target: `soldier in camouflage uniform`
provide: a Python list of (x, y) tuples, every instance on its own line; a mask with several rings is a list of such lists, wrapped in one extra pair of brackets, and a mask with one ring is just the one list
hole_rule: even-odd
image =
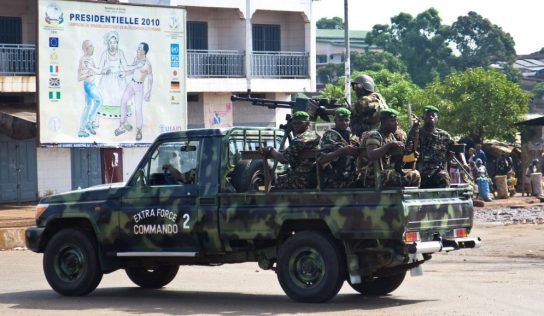
[(316, 188), (317, 182), (315, 156), (311, 157), (306, 156), (319, 148), (320, 137), (316, 132), (309, 129), (309, 114), (303, 111), (298, 111), (293, 114), (291, 123), (294, 136), (290, 143), (289, 147), (283, 152), (278, 151), (272, 147), (268, 147), (260, 149), (260, 153), (266, 157), (271, 157), (283, 163), (288, 163), (289, 167), (286, 175), (279, 176), (275, 187), (275, 189), (297, 189)]
[[(407, 141), (407, 148), (413, 147), (415, 133), (415, 129), (419, 129), (419, 139), (417, 148), (415, 148), (417, 158), (417, 168), (421, 175), (421, 188), (441, 188), (450, 186), (450, 178), (446, 169), (447, 163), (451, 158), (451, 153), (454, 142), (449, 133), (444, 130), (437, 128), (438, 116), (439, 110), (433, 106), (424, 106), (424, 126), (420, 127), (415, 123), (409, 133)], [(466, 166), (464, 156), (460, 156), (460, 161)], [(414, 152), (413, 148), (410, 152)]]
[(351, 113), (348, 109), (340, 108), (335, 110), (335, 127), (325, 132), (322, 137), (317, 161), (320, 166), (321, 188), (343, 188), (350, 187), (355, 179), (355, 159), (358, 153), (358, 138), (352, 134), (349, 126)]
[(352, 133), (360, 138), (363, 132), (372, 130), (378, 128), (380, 123), (380, 112), (388, 107), (383, 97), (377, 92), (375, 92), (375, 86), (374, 81), (369, 75), (360, 75), (351, 82), (352, 87), (356, 94), (358, 100), (353, 104), (352, 104), (350, 109), (352, 113), (351, 124)]
[[(381, 128), (364, 133), (361, 142), (362, 150), (358, 160), (358, 177), (356, 185), (366, 188), (370, 188), (377, 187), (377, 183), (381, 188), (389, 187), (419, 186), (421, 179), (417, 170), (413, 170), (399, 171), (394, 168), (395, 161), (401, 159), (404, 151), (404, 139), (396, 139), (395, 132), (398, 126), (398, 117), (399, 113), (393, 109), (383, 109), (380, 114)], [(376, 181), (376, 177), (379, 177), (379, 182)]]

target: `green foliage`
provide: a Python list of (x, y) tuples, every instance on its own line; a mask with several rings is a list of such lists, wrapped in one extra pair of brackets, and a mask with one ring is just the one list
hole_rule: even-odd
[[(450, 73), (476, 67), (487, 67), (494, 63), (502, 64), (505, 73), (512, 82), (519, 82), (520, 76), (511, 66), (516, 57), (513, 38), (498, 26), (474, 12), (470, 12), (465, 16), (460, 16), (451, 27), (442, 23), (438, 13), (433, 7), (413, 17), (405, 12), (391, 18), (391, 25), (375, 25), (365, 38), (368, 45), (375, 45), (400, 58), (407, 67), (407, 71), (414, 82), (422, 87), (431, 82), (443, 78)], [(449, 44), (455, 45), (458, 54), (454, 54)]]
[(534, 85), (532, 88), (532, 93), (536, 96), (534, 97), (540, 98), (544, 97), (544, 82), (540, 82), (535, 84)]
[(367, 44), (381, 47), (386, 51), (398, 56), (406, 65), (409, 73), (413, 81), (421, 87), (437, 78), (441, 78), (448, 74), (452, 71), (450, 64), (453, 55), (451, 50), (446, 43), (446, 37), (449, 33), (449, 27), (441, 24), (441, 20), (437, 12), (434, 8), (430, 8), (413, 18), (410, 14), (402, 13), (391, 18), (391, 25), (375, 25), (372, 31), (367, 34), (366, 39)]
[(326, 65), (319, 67), (317, 71), (317, 75), (320, 81), (321, 82), (326, 84), (329, 83), (333, 83), (337, 82), (339, 78), (343, 75), (344, 71), (344, 64), (327, 63)]
[(352, 52), (350, 56), (351, 62), (350, 66), (352, 71), (364, 71), (368, 70), (377, 71), (385, 69), (393, 73), (398, 73), (407, 74), (407, 67), (399, 58), (392, 54), (388, 52), (365, 52), (361, 53), (357, 52)]
[(486, 67), (493, 63), (504, 62), (511, 65), (516, 59), (515, 43), (510, 33), (505, 33), (502, 28), (492, 23), (475, 12), (471, 11), (465, 16), (458, 17), (457, 21), (452, 24), (448, 38), (456, 47), (460, 54), (456, 61), (457, 69), (461, 70), (478, 67)]
[(440, 109), (440, 115), (439, 126), (454, 135), (461, 136), (467, 136), (480, 143), (483, 139), (495, 139), (505, 141), (513, 141), (518, 128), (513, 124), (523, 120), (523, 115), (527, 112), (530, 94), (526, 93), (516, 84), (508, 80), (503, 73), (492, 69), (474, 68), (464, 72), (451, 74), (443, 82), (435, 81), (430, 84), (414, 98), (414, 107), (417, 113), (421, 115), (422, 109), (425, 105), (434, 105)]
[(317, 21), (316, 24), (317, 29), (336, 29), (343, 30), (344, 28), (344, 23), (342, 18), (338, 17), (334, 17), (332, 18), (322, 18)]

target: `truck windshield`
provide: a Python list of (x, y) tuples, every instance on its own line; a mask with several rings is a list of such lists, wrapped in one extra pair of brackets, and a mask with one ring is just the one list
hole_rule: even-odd
[(144, 176), (148, 185), (173, 185), (192, 184), (196, 183), (197, 166), (199, 150), (199, 141), (172, 141), (162, 143), (156, 148), (147, 164), (143, 167)]

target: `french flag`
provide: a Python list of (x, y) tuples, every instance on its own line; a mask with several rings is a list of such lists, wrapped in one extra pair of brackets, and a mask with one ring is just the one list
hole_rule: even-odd
[(58, 73), (59, 71), (59, 66), (57, 65), (50, 65), (49, 68), (50, 73)]

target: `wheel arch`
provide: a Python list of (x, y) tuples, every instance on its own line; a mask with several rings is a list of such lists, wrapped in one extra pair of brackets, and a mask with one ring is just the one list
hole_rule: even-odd
[(96, 232), (88, 218), (58, 218), (52, 220), (48, 222), (43, 236), (44, 236), (40, 242), (39, 248), (40, 252), (44, 251), (48, 243), (55, 234), (65, 228), (72, 228), (84, 231), (93, 238), (93, 241), (97, 246), (99, 250), (99, 246), (96, 237)]

